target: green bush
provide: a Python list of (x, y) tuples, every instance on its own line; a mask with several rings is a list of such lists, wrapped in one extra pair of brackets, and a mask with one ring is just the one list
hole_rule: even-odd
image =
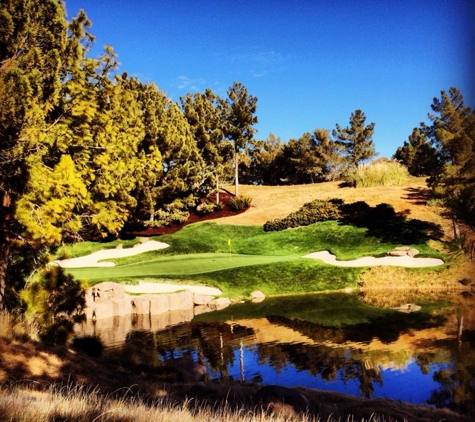
[(169, 211), (164, 210), (160, 209), (155, 214), (155, 219), (152, 221), (148, 220), (143, 222), (146, 227), (159, 227), (166, 226), (173, 223), (179, 224), (183, 224), (188, 220), (190, 213), (187, 211), (177, 210), (177, 209)]
[(302, 226), (306, 226), (317, 222), (331, 220), (337, 220), (341, 218), (341, 208), (344, 202), (340, 199), (320, 200), (318, 199), (306, 204), (297, 211), (290, 214), (286, 217), (282, 219), (277, 219), (269, 221), (264, 224), (264, 231), (280, 231), (289, 228), (294, 228)]
[(216, 204), (209, 202), (203, 202), (197, 206), (197, 212), (201, 214), (209, 214), (215, 211), (217, 207)]
[(247, 196), (242, 195), (231, 198), (229, 202), (229, 208), (234, 211), (241, 211), (246, 209), (250, 207), (252, 203), (252, 198), (248, 196)]
[(33, 316), (39, 327), (39, 335), (40, 339), (48, 343), (55, 344), (66, 344), (72, 332), (74, 323), (82, 321), (85, 317), (84, 313), (84, 309), (86, 305), (85, 296), (85, 285), (81, 282), (77, 280), (70, 274), (66, 274), (63, 268), (56, 265), (50, 265), (43, 269), (35, 280), (28, 283), (27, 287), (21, 294), (22, 299), (27, 303), (27, 314)]

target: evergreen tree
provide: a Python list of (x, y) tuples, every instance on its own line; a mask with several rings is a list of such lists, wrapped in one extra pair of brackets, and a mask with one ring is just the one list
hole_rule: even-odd
[(22, 293), (22, 297), (28, 305), (28, 312), (34, 315), (35, 319), (39, 326), (39, 335), (42, 340), (52, 344), (66, 344), (73, 332), (74, 323), (85, 320), (84, 309), (86, 305), (85, 294), (85, 286), (70, 274), (66, 274), (62, 268), (56, 265), (51, 265), (42, 270), (35, 280), (29, 283), (27, 287)]
[(160, 118), (162, 111), (166, 106), (168, 101), (164, 93), (158, 89), (156, 85), (152, 83), (143, 84), (137, 78), (127, 78), (123, 75), (127, 82), (128, 88), (137, 94), (137, 100), (140, 106), (142, 122), (144, 127), (144, 134), (138, 145), (137, 155), (140, 160), (139, 166), (135, 168), (135, 176), (137, 181), (133, 195), (137, 203), (133, 216), (135, 220), (153, 222), (157, 211), (157, 202), (159, 197), (158, 188), (158, 184), (163, 171), (162, 160), (162, 155), (157, 144), (159, 130), (161, 123)]
[(455, 166), (462, 167), (467, 163), (473, 153), (473, 136), (475, 129), (475, 119), (473, 110), (469, 107), (465, 106), (463, 96), (457, 88), (451, 87), (448, 93), (441, 91), (441, 98), (434, 98), (431, 107), (435, 114), (429, 113), (429, 117), (432, 122), (432, 126), (428, 127), (428, 134), (434, 141), (441, 151), (443, 160)]
[(297, 184), (304, 183), (313, 183), (339, 179), (343, 162), (336, 144), (331, 138), (327, 129), (316, 129), (312, 134), (308, 132), (302, 135), (298, 140), (292, 139), (283, 147), (283, 171), (285, 175), (284, 180), (289, 183)]
[(34, 156), (43, 152), (50, 140), (47, 116), (58, 102), (61, 90), (60, 73), (67, 43), (66, 22), (61, 4), (53, 0), (3, 0), (0, 4), (0, 309), (4, 307), (4, 298), (7, 281), (7, 270), (14, 250), (20, 245), (24, 245), (24, 230), (15, 217), (17, 203), (27, 189), (30, 165), (37, 160)]
[(240, 83), (234, 82), (232, 87), (228, 88), (226, 100), (221, 101), (221, 117), (224, 123), (224, 134), (226, 138), (233, 142), (234, 146), (235, 166), (235, 195), (239, 196), (239, 176), (238, 172), (239, 166), (239, 153), (245, 150), (246, 147), (257, 131), (253, 126), (259, 121), (255, 115), (257, 107), (257, 98), (249, 95), (247, 89)]
[(203, 165), (203, 161), (200, 155), (189, 124), (177, 103), (167, 100), (165, 108), (159, 111), (159, 125), (156, 144), (162, 156), (162, 168), (155, 191), (157, 205), (164, 216), (169, 215), (178, 221), (186, 219), (188, 210), (196, 205)]
[(292, 184), (315, 183), (318, 179), (322, 172), (322, 163), (316, 153), (315, 139), (313, 138), (311, 133), (307, 132), (298, 139), (292, 139), (283, 147), (283, 154), (286, 165), (285, 181)]
[(320, 164), (321, 171), (318, 176), (318, 181), (331, 181), (341, 179), (344, 163), (340, 154), (336, 142), (331, 137), (328, 129), (317, 128), (313, 133), (313, 137), (315, 148), (315, 154)]
[(139, 153), (144, 157), (136, 173), (136, 177), (140, 182), (135, 186), (134, 196), (137, 201), (137, 207), (134, 214), (135, 218), (149, 226), (160, 226), (173, 221), (181, 222), (187, 219), (189, 209), (193, 208), (196, 204), (202, 179), (204, 165), (192, 132), (192, 128), (178, 105), (167, 98), (165, 94), (152, 83), (144, 84), (133, 78), (130, 82), (138, 94), (138, 100), (142, 113), (142, 120), (144, 127), (144, 134), (138, 146)]
[[(431, 108), (435, 114), (429, 113), (429, 117), (432, 122), (431, 126), (426, 126), (426, 132), (440, 151), (442, 165), (439, 170), (429, 181), (429, 185), (437, 198), (441, 199), (447, 211), (448, 216), (452, 218), (455, 238), (459, 238), (460, 224), (465, 225), (473, 231), (475, 226), (473, 219), (475, 208), (475, 112), (469, 107), (465, 106), (462, 94), (453, 86), (448, 93), (441, 91), (441, 99), (434, 98)], [(475, 243), (473, 243), (471, 249), (473, 250)]]
[(220, 104), (222, 101), (210, 88), (203, 93), (188, 94), (180, 99), (183, 112), (189, 124), (201, 157), (204, 161), (204, 165), (202, 169), (201, 179), (199, 183), (201, 194), (206, 195), (211, 192), (216, 192), (217, 196), (217, 202), (219, 202), (219, 182), (225, 174), (227, 166), (233, 156), (233, 144), (228, 140), (224, 138), (224, 123), (220, 115)]
[(404, 143), (402, 147), (398, 147), (392, 158), (398, 161), (407, 167), (410, 174), (414, 176), (430, 176), (435, 174), (439, 169), (441, 165), (439, 155), (436, 148), (434, 148), (424, 131), (418, 128), (414, 128), (412, 133)]
[(281, 184), (282, 170), (282, 163), (283, 145), (277, 137), (271, 132), (266, 140), (250, 140), (246, 153), (248, 163), (245, 167), (242, 161), (240, 166), (241, 179), (248, 184), (271, 185), (277, 185)]
[(346, 160), (349, 171), (353, 171), (357, 168), (359, 164), (376, 156), (377, 155), (372, 138), (374, 132), (375, 122), (365, 126), (366, 117), (362, 110), (358, 109), (351, 113), (349, 126), (343, 128), (337, 123), (336, 128), (332, 131), (332, 135), (335, 139), (335, 141)]

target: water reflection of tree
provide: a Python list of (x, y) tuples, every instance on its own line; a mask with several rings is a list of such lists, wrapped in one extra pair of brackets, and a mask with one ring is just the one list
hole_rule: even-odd
[[(417, 361), (423, 371), (430, 370), (431, 366), (439, 368), (434, 371), (433, 379), (440, 384), (440, 389), (432, 391), (429, 401), (428, 402), (438, 407), (448, 407), (458, 412), (469, 415), (475, 416), (475, 331), (464, 330), (460, 343), (457, 339), (436, 342), (437, 352), (423, 354), (423, 357), (419, 356)], [(440, 355), (445, 353), (451, 359), (444, 365), (444, 358)]]
[(189, 323), (176, 326), (160, 331), (155, 334), (156, 344), (156, 350), (163, 360), (172, 359), (178, 355), (183, 356), (190, 356), (194, 353), (197, 353), (199, 357), (205, 359), (210, 367), (214, 370), (220, 372), (222, 378), (229, 376), (229, 367), (235, 363), (235, 350), (241, 347), (240, 339), (251, 336), (255, 333), (252, 329), (240, 326), (236, 324), (231, 325), (223, 322), (221, 323)]
[(374, 392), (374, 382), (382, 386), (383, 382), (382, 375), (378, 364), (373, 364), (371, 360), (367, 358), (362, 360), (354, 356), (360, 354), (343, 347), (329, 347), (321, 345), (301, 344), (289, 343), (285, 344), (279, 343), (267, 343), (257, 345), (256, 350), (260, 364), (267, 363), (270, 365), (279, 373), (285, 366), (292, 366), (298, 371), (304, 371), (313, 376), (319, 376), (326, 381), (336, 380), (340, 372), (343, 383), (347, 383), (354, 379), (358, 384), (359, 391), (363, 397), (371, 398)]
[(372, 398), (374, 393), (374, 383), (379, 384), (382, 388), (383, 384), (383, 380), (380, 368), (377, 366), (372, 367), (366, 362), (356, 361), (351, 364), (343, 368), (342, 375), (342, 380), (346, 385), (351, 380), (355, 380), (359, 383), (358, 388), (361, 395), (365, 398)]
[(158, 356), (156, 352), (156, 345), (153, 333), (145, 330), (133, 330), (127, 334), (123, 350), (124, 361), (133, 366), (158, 366), (159, 362)]

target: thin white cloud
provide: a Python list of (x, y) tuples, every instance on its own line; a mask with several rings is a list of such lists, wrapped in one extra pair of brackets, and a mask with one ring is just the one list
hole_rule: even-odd
[(177, 88), (182, 90), (195, 91), (200, 91), (204, 89), (206, 85), (206, 83), (205, 79), (201, 78), (191, 78), (187, 76), (183, 75), (177, 77)]
[[(241, 68), (248, 68), (247, 73), (254, 77), (262, 77), (268, 75), (268, 74), (277, 72), (283, 69), (284, 63), (291, 59), (290, 57), (284, 55), (277, 51), (272, 50), (268, 51), (254, 51), (240, 52), (232, 55), (230, 59), (237, 66)], [(257, 46), (255, 50), (260, 49)]]

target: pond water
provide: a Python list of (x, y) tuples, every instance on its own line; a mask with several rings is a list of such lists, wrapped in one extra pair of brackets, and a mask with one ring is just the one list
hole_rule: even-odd
[(233, 305), (223, 310), (196, 315), (191, 311), (173, 312), (154, 317), (142, 316), (115, 318), (109, 321), (89, 322), (77, 330), (78, 335), (97, 334), (107, 346), (106, 353), (121, 353), (132, 362), (159, 366), (172, 359), (187, 358), (206, 366), (206, 379), (225, 380), (231, 379), (257, 383), (307, 387), (340, 392), (366, 398), (384, 397), (408, 402), (429, 404), (440, 407), (449, 407), (462, 413), (475, 415), (475, 294), (468, 292), (441, 294), (426, 292), (422, 295), (387, 291), (382, 292), (359, 294), (332, 293), (270, 298), (260, 303), (246, 303)]

